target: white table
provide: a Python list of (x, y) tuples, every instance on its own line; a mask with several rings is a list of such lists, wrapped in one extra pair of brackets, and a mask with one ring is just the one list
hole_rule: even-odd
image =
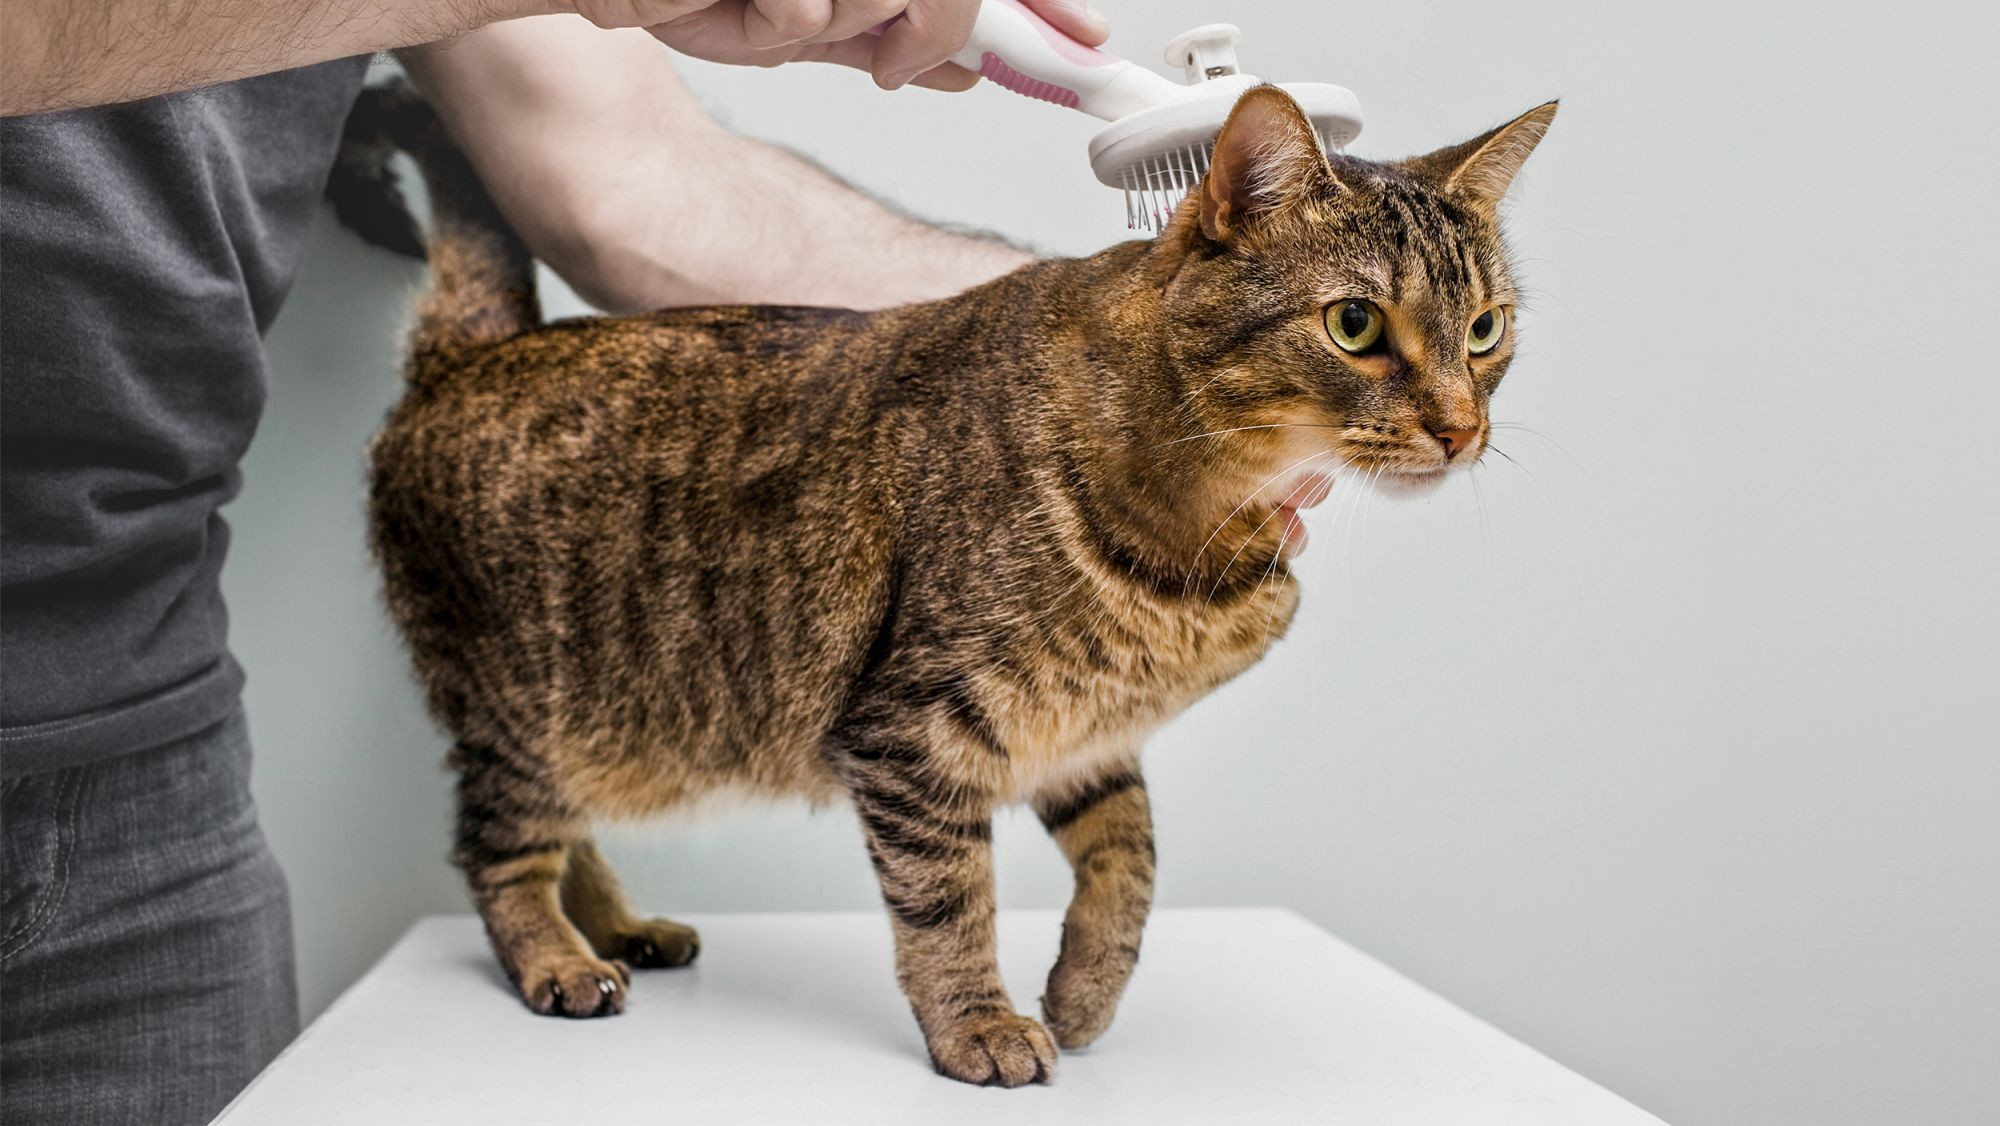
[[(1162, 910), (1148, 925), (1143, 959), (1112, 1029), (1087, 1051), (1063, 1055), (1054, 1085), (1010, 1090), (966, 1086), (935, 1075), (892, 974), (887, 918), (874, 913), (687, 916), (703, 933), (703, 952), (695, 967), (635, 973), (626, 1014), (603, 1020), (561, 1020), (531, 1015), (506, 984), (473, 917), (423, 919), (216, 1120), (227, 1126), (493, 1126), (793, 1124), (1171, 1123), (1606, 1126), (1659, 1121), (1431, 994), (1290, 912), (1273, 909)], [(1056, 912), (1007, 912), (1001, 919), (1002, 966), (1018, 1006), (1032, 1013), (1060, 934)]]

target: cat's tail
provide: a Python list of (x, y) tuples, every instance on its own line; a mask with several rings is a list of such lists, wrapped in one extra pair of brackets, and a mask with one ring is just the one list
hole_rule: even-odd
[[(501, 215), (464, 154), (451, 139), (434, 111), (407, 83), (365, 88), (349, 115), (327, 193), (338, 219), (373, 244), (430, 262), (431, 282), (418, 306), (407, 373), (412, 382), (425, 383), (430, 373), (451, 369), (463, 352), (507, 339), (542, 324), (531, 253)], [(391, 158), (398, 149), (410, 154), (423, 174), (432, 208), (428, 236), (421, 238), (398, 185)]]

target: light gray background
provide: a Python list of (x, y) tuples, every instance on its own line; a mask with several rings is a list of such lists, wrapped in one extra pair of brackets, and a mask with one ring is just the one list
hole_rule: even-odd
[[(1299, 622), (1265, 664), (1164, 731), (1150, 751), (1164, 905), (1285, 903), (1598, 1081), (1682, 1126), (1974, 1122), (2000, 1101), (2000, 879), (1992, 705), (1995, 657), (1996, 181), (1987, 81), (1996, 21), (1972, 5), (1912, 3), (1850, 15), (1843, 5), (1469, 3), (1111, 3), (1117, 51), (1149, 61), (1181, 27), (1224, 17), (1243, 25), (1247, 68), (1270, 77), (1339, 81), (1360, 93), (1370, 121), (1357, 153), (1392, 157), (1455, 141), (1555, 94), (1562, 116), (1518, 188), (1512, 228), (1535, 299), (1497, 416), (1545, 434), (1499, 433), (1505, 451), (1428, 502), (1337, 499), (1318, 515)], [(446, 853), (444, 742), (421, 714), (362, 547), (361, 449), (396, 392), (394, 353), (415, 271), (326, 225), (272, 342), (276, 387), (233, 518), (240, 536), (226, 577), (249, 688), (265, 823), (293, 879), (307, 1011), (321, 1008), (418, 914), (466, 908)], [(1060, 253), (1087, 253), (1122, 236), (1120, 200), (1087, 173), (1088, 120), (1004, 93), (878, 95), (860, 75), (806, 67), (772, 73), (684, 67), (715, 113), (746, 133), (790, 143), (925, 216), (997, 229)], [(877, 897), (850, 815), (741, 810), (619, 837), (614, 855), (645, 906), (658, 910), (872, 907)], [(1030, 817), (1016, 816), (999, 833), (1003, 904), (1058, 906), (1069, 877)]]

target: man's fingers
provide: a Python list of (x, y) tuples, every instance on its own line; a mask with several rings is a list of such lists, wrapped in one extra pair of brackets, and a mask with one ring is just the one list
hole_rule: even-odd
[[(950, 91), (968, 89), (977, 83), (977, 74), (948, 60), (965, 45), (980, 6), (978, 0), (586, 0), (602, 8), (592, 18), (606, 27), (657, 14), (676, 15), (648, 26), (655, 36), (686, 55), (740, 65), (773, 66), (788, 61), (825, 61), (870, 71), (878, 85), (889, 90), (909, 83)], [(1107, 29), (1086, 0), (1022, 0), (1061, 30), (1085, 43), (1101, 43)], [(863, 34), (889, 20), (881, 36)]]
[(799, 46), (794, 61), (832, 63), (866, 71), (871, 69), (874, 53), (878, 41), (875, 37), (863, 35), (835, 42), (807, 44)]
[(1086, 0), (1022, 0), (1023, 3), (1060, 31), (1089, 46), (1100, 46), (1109, 37), (1109, 22)]
[(872, 73), (879, 87), (895, 89), (909, 82), (918, 75), (933, 70), (961, 49), (968, 39), (979, 5), (977, 0), (912, 0), (901, 17), (885, 31), (875, 51)]
[(853, 38), (896, 18), (905, 9), (907, 0), (835, 0), (833, 15), (827, 27), (816, 39), (821, 42), (831, 42)]
[(648, 32), (672, 48), (690, 56), (733, 65), (776, 66), (794, 59), (801, 49), (796, 44), (759, 49), (747, 43), (744, 36), (744, 13), (751, 0), (721, 0), (711, 6), (670, 21), (648, 26)]
[(745, 42), (753, 48), (764, 49), (814, 40), (826, 30), (833, 17), (833, 0), (752, 0), (744, 7), (742, 28)]
[(754, 47), (766, 48), (796, 43), (825, 43), (848, 39), (895, 18), (905, 10), (907, 0), (749, 0), (742, 13), (744, 41)]
[[(801, 45), (793, 61), (828, 62), (870, 72), (879, 42), (878, 37), (863, 35), (839, 42)], [(909, 85), (950, 92), (959, 92), (971, 89), (980, 81), (980, 74), (949, 61), (911, 78)]]

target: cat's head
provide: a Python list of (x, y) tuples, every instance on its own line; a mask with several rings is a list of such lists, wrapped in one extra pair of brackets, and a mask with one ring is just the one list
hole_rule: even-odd
[(1553, 101), (1470, 141), (1411, 159), (1385, 164), (1323, 153), (1309, 122), (1289, 96), (1268, 85), (1245, 93), (1218, 138), (1211, 167), (1157, 243), (1164, 345), (1184, 395), (1180, 408), (1189, 433), (1232, 433), (1258, 469), (1295, 462), (1297, 471), (1348, 469), (1383, 484), (1422, 487), (1476, 461), (1488, 447), (1488, 402), (1514, 356), (1516, 291), (1498, 219), (1499, 200), (1556, 115)]

